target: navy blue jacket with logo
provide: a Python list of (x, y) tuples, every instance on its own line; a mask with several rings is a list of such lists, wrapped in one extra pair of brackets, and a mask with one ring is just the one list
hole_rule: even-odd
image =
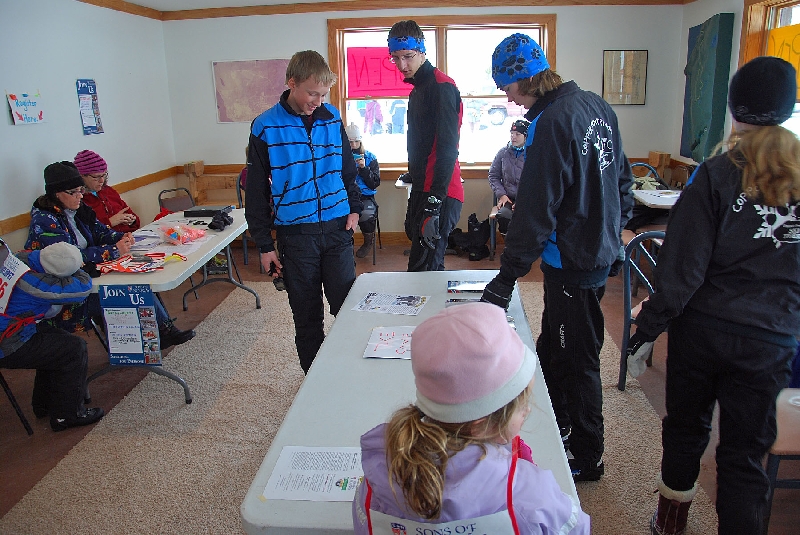
[(725, 153), (705, 161), (698, 169), (691, 184), (687, 186), (671, 210), (665, 242), (659, 252), (656, 273), (658, 291), (644, 304), (636, 320), (637, 330), (653, 338), (665, 330), (671, 320), (681, 314), (691, 314), (692, 320), (718, 330), (778, 343), (770, 334), (800, 336), (800, 202), (780, 207), (764, 206), (744, 195), (741, 185), (742, 172)]
[(623, 150), (616, 115), (607, 103), (594, 93), (582, 90), (573, 82), (568, 82), (538, 98), (526, 116), (531, 122), (526, 140), (526, 156), (520, 180), (512, 222), (509, 228), (501, 261), (500, 275), (510, 282), (528, 273), (533, 262), (541, 256), (543, 273), (555, 280), (582, 287), (593, 287), (604, 284), (611, 265), (617, 258), (621, 244), (621, 232), (628, 220), (633, 205), (631, 168)]
[(274, 250), (271, 232), (272, 226), (309, 225), (305, 232), (313, 233), (315, 225), (321, 230), (321, 223), (339, 219), (343, 230), (348, 214), (361, 212), (360, 192), (355, 180), (356, 168), (339, 112), (333, 107), (324, 103), (313, 112), (311, 128), (307, 128), (301, 116), (292, 110), (287, 101), (288, 89), (282, 95), (279, 103), (257, 117), (252, 124), (249, 149), (245, 212), (251, 234), (262, 253)]

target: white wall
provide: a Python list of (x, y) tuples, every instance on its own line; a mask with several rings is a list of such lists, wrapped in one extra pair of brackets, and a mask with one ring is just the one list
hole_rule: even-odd
[[(327, 38), (326, 19), (345, 17), (394, 17), (398, 19), (441, 14), (555, 13), (557, 17), (557, 71), (567, 79), (574, 79), (585, 89), (600, 93), (602, 81), (602, 57), (604, 49), (648, 49), (649, 55), (646, 105), (642, 106), (616, 106), (626, 152), (634, 156), (646, 156), (649, 150), (669, 151), (676, 132), (674, 123), (665, 124), (664, 117), (681, 114), (673, 95), (674, 80), (683, 74), (680, 62), (682, 6), (569, 6), (541, 8), (441, 9), (427, 9), (242, 17), (164, 22), (164, 34), (177, 162), (203, 159), (208, 164), (243, 162), (249, 131), (248, 123), (217, 123), (211, 61), (288, 58), (299, 49), (315, 49), (327, 57)], [(489, 64), (492, 50), (470, 51), (480, 63)]]
[[(394, 17), (398, 19), (441, 14), (530, 14), (553, 13), (557, 15), (557, 71), (566, 79), (573, 79), (585, 89), (601, 93), (603, 49), (647, 49), (649, 53), (646, 105), (640, 106), (616, 106), (626, 152), (633, 157), (644, 157), (650, 149), (678, 154), (682, 116), (687, 30), (719, 12), (736, 12), (731, 73), (736, 67), (742, 8), (740, 0), (702, 0), (686, 5), (654, 6), (562, 6), (529, 8), (423, 9), (266, 16), (161, 22), (69, 0), (0, 0), (0, 46), (6, 51), (0, 75), (3, 89), (10, 92), (41, 91), (48, 121), (39, 125), (12, 126), (9, 116), (0, 127), (0, 185), (0, 220), (27, 212), (34, 198), (43, 192), (42, 168), (55, 160), (70, 159), (83, 148), (97, 151), (109, 162), (112, 185), (198, 158), (211, 165), (243, 162), (249, 127), (248, 123), (218, 124), (216, 120), (211, 61), (286, 58), (299, 49), (315, 49), (327, 56), (326, 19), (342, 17)], [(94, 78), (98, 85), (100, 113), (107, 133), (83, 137), (75, 89), (76, 78)], [(132, 191), (124, 196), (137, 212), (152, 213), (155, 209), (147, 195)], [(404, 193), (387, 185), (378, 192), (402, 213)], [(397, 216), (382, 221), (384, 230), (399, 231)], [(489, 62), (491, 50), (475, 56)], [(464, 218), (472, 211), (482, 211), (465, 206)]]
[[(0, 179), (3, 193), (0, 197), (0, 220), (27, 212), (35, 198), (44, 192), (43, 169), (47, 164), (61, 160), (70, 160), (82, 149), (92, 149), (107, 159), (112, 185), (176, 165), (162, 28), (162, 22), (97, 7), (71, 0), (1, 0), (0, 5), (0, 49), (4, 50), (0, 80), (0, 87), (6, 92), (41, 92), (46, 123), (14, 126), (7, 111), (0, 123)], [(97, 82), (100, 113), (106, 133), (84, 137), (80, 120), (75, 82), (79, 78), (92, 78)], [(132, 205), (134, 209), (150, 212), (149, 208)]]

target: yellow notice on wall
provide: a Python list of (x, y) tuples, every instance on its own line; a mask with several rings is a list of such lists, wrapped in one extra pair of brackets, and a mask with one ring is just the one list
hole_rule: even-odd
[(798, 93), (797, 97), (800, 101), (800, 23), (771, 30), (768, 36), (768, 40), (767, 55), (779, 57), (787, 61), (793, 65), (798, 73)]

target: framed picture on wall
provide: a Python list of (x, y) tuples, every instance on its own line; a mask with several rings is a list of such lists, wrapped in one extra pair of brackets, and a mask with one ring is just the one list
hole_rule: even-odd
[(648, 54), (648, 50), (603, 50), (603, 97), (609, 104), (616, 105), (645, 105)]

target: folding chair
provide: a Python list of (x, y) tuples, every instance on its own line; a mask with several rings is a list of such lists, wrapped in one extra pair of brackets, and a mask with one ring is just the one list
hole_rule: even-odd
[(770, 482), (767, 504), (764, 517), (763, 534), (767, 534), (775, 488), (800, 489), (800, 479), (778, 479), (778, 470), (781, 460), (791, 460), (796, 461), (800, 460), (800, 389), (794, 388), (788, 388), (781, 391), (776, 401), (777, 417), (777, 437), (768, 454), (766, 471)]
[(26, 417), (22, 411), (16, 399), (6, 381), (0, 372), (0, 383), (5, 393), (12, 405), (20, 420), (27, 432), (29, 436), (33, 434), (33, 430), (28, 421)]
[(641, 162), (635, 162), (630, 165), (631, 169), (638, 167), (642, 167), (647, 169), (649, 171), (644, 175), (638, 176), (634, 174), (634, 178), (649, 178), (655, 180), (659, 185), (658, 189), (662, 189), (667, 190), (671, 189), (669, 185), (660, 177), (658, 172), (654, 167), (647, 163)]
[[(183, 187), (162, 190), (158, 196), (159, 207), (173, 212), (179, 212), (194, 207), (195, 203), (193, 197), (188, 189)], [(191, 286), (194, 286), (192, 275), (189, 278)], [(194, 292), (196, 299), (200, 299), (196, 289)], [(204, 280), (205, 278), (206, 267), (204, 265)], [(166, 196), (164, 194), (174, 193), (174, 195)]]
[(382, 249), (381, 234), (380, 230), (379, 213), (379, 206), (375, 202), (375, 214), (374, 216), (376, 224), (376, 236), (373, 240), (372, 248), (373, 258), (373, 265), (376, 265), (376, 254), (378, 248)]
[[(172, 212), (179, 212), (195, 206), (195, 202), (190, 192), (187, 188), (180, 187), (178, 188), (167, 189), (161, 191), (158, 196), (159, 207), (162, 209), (166, 209)], [(166, 196), (164, 194), (174, 193), (174, 195)]]
[[(242, 173), (240, 172), (237, 179), (237, 183), (238, 187), (236, 189), (237, 194), (238, 208), (244, 208), (244, 195), (245, 187), (242, 183)], [(245, 230), (241, 235), (243, 250), (244, 265), (248, 265), (248, 241), (254, 241), (252, 237), (248, 235), (249, 230)], [(260, 273), (264, 273), (264, 269), (259, 257), (259, 263)]]
[(489, 248), (489, 261), (495, 260), (494, 259), (496, 248), (496, 242), (497, 222), (496, 217), (498, 212), (497, 205), (497, 199), (496, 194), (493, 193), (493, 198), (492, 207), (489, 214), (490, 229)]
[[(632, 287), (632, 274), (638, 282), (648, 290), (648, 297), (655, 292), (654, 283), (646, 276), (641, 266), (641, 260), (645, 261), (649, 267), (652, 274), (655, 269), (657, 260), (653, 250), (649, 249), (645, 242), (653, 240), (663, 240), (665, 235), (664, 231), (650, 231), (635, 235), (625, 247), (625, 260), (622, 268), (623, 282), (623, 330), (620, 348), (620, 363), (618, 383), (618, 389), (624, 392), (627, 378), (627, 351), (631, 327), (640, 307), (631, 308)], [(649, 366), (652, 360), (648, 359)]]

